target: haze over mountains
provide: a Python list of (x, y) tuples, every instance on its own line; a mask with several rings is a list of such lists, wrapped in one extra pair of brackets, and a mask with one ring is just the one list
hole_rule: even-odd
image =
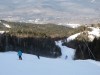
[(61, 24), (70, 23), (85, 23), (83, 24), (90, 23), (96, 23), (100, 22), (100, 0), (0, 0), (0, 19), (15, 21), (22, 21), (36, 23), (58, 23), (56, 24), (63, 23)]

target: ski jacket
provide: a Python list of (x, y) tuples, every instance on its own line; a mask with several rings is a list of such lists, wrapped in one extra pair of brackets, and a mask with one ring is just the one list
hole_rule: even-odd
[(18, 51), (18, 56), (22, 56), (22, 51)]

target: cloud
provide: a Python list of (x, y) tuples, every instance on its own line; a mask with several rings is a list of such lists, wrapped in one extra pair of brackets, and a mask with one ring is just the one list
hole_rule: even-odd
[[(37, 16), (40, 15), (46, 17), (44, 16), (49, 17), (56, 17), (58, 16), (62, 18), (64, 17), (65, 18), (73, 18), (73, 16), (78, 17), (82, 16), (83, 18), (84, 16), (91, 17), (89, 16), (94, 17), (94, 14), (96, 18), (99, 14), (100, 16), (100, 10), (96, 10), (99, 9), (100, 5), (100, 3), (99, 5), (100, 1), (98, 0), (99, 1), (95, 0), (9, 0), (11, 1), (5, 0), (1, 0), (0, 3), (0, 14), (1, 14), (0, 16), (6, 15), (10, 16), (8, 15), (16, 15), (18, 16), (19, 14), (19, 18), (21, 16), (24, 18), (26, 15), (30, 17), (33, 15), (33, 16)], [(92, 4), (91, 2), (96, 2)]]
[(91, 2), (95, 2), (97, 0), (91, 0)]

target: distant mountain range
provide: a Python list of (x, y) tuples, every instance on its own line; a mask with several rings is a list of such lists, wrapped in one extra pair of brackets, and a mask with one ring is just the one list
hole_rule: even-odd
[(63, 23), (61, 24), (70, 23), (76, 23), (80, 24), (95, 23), (100, 22), (100, 0), (0, 0), (0, 19), (15, 21), (21, 21), (35, 23), (57, 23), (55, 24)]

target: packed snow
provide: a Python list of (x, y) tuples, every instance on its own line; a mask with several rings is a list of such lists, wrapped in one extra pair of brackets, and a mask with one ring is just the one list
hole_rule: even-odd
[[(40, 57), (40, 59), (37, 58), (37, 56), (23, 53), (23, 57), (22, 55), (23, 60), (18, 60), (17, 52), (8, 52), (0, 53), (0, 75), (99, 75), (100, 73), (100, 62), (99, 62), (92, 60), (71, 60), (73, 59), (72, 55), (73, 57), (73, 51), (74, 53), (73, 49), (70, 49), (66, 47), (61, 45), (62, 42), (60, 41), (55, 43), (57, 44), (57, 45), (61, 47), (62, 52), (63, 52), (61, 57), (55, 59), (53, 58)], [(69, 57), (66, 59), (64, 59), (65, 54), (66, 55)]]

